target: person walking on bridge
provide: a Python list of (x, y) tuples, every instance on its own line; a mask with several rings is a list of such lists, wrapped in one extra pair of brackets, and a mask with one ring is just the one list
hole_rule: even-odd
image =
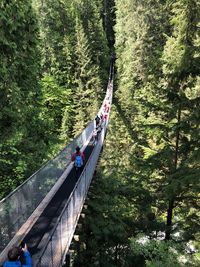
[(76, 151), (72, 156), (71, 161), (75, 163), (74, 164), (76, 170), (76, 174), (77, 178), (79, 177), (83, 169), (84, 161), (85, 161), (85, 157), (84, 153), (80, 151), (80, 147), (78, 146), (76, 147)]
[(95, 119), (96, 128), (97, 126), (98, 128), (98, 126), (100, 123), (100, 118), (98, 114)]

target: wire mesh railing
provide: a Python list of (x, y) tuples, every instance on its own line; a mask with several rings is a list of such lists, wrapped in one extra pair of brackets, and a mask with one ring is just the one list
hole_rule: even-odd
[[(56, 183), (62, 175), (71, 161), (71, 154), (74, 152), (77, 145), (81, 147), (89, 140), (94, 129), (94, 122), (92, 120), (80, 135), (76, 138), (53, 159), (49, 161), (14, 191), (4, 199), (0, 201), (0, 251), (3, 251), (5, 247), (8, 248), (8, 244), (44, 198)], [(80, 178), (67, 203), (67, 210), (66, 206), (61, 215), (53, 232), (49, 234), (49, 239), (43, 251), (37, 266), (60, 266), (64, 253), (69, 246), (75, 230), (79, 215), (81, 211), (96, 165), (102, 147), (109, 116), (110, 110), (105, 111), (105, 102), (111, 107), (113, 80), (109, 80), (106, 95), (98, 114), (102, 113), (106, 115), (103, 128), (101, 135), (101, 138), (96, 145), (88, 162)]]
[(36, 208), (55, 184), (61, 176), (71, 161), (71, 154), (74, 152), (77, 145), (81, 147), (83, 146), (91, 135), (94, 128), (94, 123), (91, 121), (81, 134), (76, 138), (67, 146), (53, 159), (49, 161), (20, 186), (7, 197), (0, 202), (0, 251), (2, 251), (20, 228), (26, 221)]
[[(109, 108), (108, 116), (103, 126), (100, 137), (88, 161), (85, 166), (83, 171), (77, 183), (60, 215), (54, 228), (50, 234), (45, 246), (44, 247), (39, 258), (34, 260), (34, 267), (61, 267), (63, 262), (64, 257), (69, 248), (82, 208), (95, 170), (103, 144), (107, 127), (110, 112)], [(100, 111), (104, 109), (104, 105), (105, 101), (109, 101), (111, 105), (112, 99), (112, 95), (113, 81), (111, 81), (107, 90), (107, 93)]]
[(42, 267), (57, 267), (62, 265), (62, 260), (65, 254), (67, 248), (69, 248), (78, 219), (86, 196), (87, 195), (88, 187), (92, 178), (99, 155), (101, 147), (100, 144), (92, 154), (91, 158), (85, 168), (75, 188), (61, 215), (58, 220), (57, 224), (53, 231), (47, 244), (43, 251), (38, 263), (33, 266)]

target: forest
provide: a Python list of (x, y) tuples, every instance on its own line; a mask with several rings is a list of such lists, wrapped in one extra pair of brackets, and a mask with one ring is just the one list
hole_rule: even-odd
[(102, 101), (107, 86), (111, 54), (115, 56), (114, 95), (110, 121), (105, 143), (87, 202), (86, 216), (79, 234), (81, 238), (74, 245), (73, 266), (104, 267), (163, 267), (200, 266), (200, 100), (200, 0), (194, 0), (32, 0), (1, 0), (0, 5), (0, 167), (0, 199), (6, 196), (83, 130), (87, 123), (93, 119)]

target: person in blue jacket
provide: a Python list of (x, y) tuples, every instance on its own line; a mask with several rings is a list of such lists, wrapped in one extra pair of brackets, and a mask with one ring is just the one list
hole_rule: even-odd
[[(23, 248), (17, 247), (13, 247), (13, 248), (9, 250), (8, 255), (8, 259), (5, 263), (4, 261), (3, 267), (32, 267), (32, 259), (29, 252), (27, 248), (27, 247), (26, 243)], [(23, 257), (23, 263), (21, 263), (20, 258), (21, 257)]]

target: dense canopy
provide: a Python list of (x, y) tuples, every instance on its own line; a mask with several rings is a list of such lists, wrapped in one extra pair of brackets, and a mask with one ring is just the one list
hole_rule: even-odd
[(115, 66), (114, 95), (111, 120), (106, 142), (90, 194), (86, 216), (80, 233), (80, 241), (74, 244), (75, 252), (73, 262), (74, 266), (125, 267), (140, 266), (155, 267), (196, 266), (200, 265), (200, 129), (200, 0), (74, 0), (32, 0), (10, 1), (2, 0), (0, 4), (0, 166), (0, 199), (5, 196), (19, 185), (74, 137), (79, 134), (88, 122), (93, 119), (104, 96), (108, 77), (110, 56), (115, 55)]

